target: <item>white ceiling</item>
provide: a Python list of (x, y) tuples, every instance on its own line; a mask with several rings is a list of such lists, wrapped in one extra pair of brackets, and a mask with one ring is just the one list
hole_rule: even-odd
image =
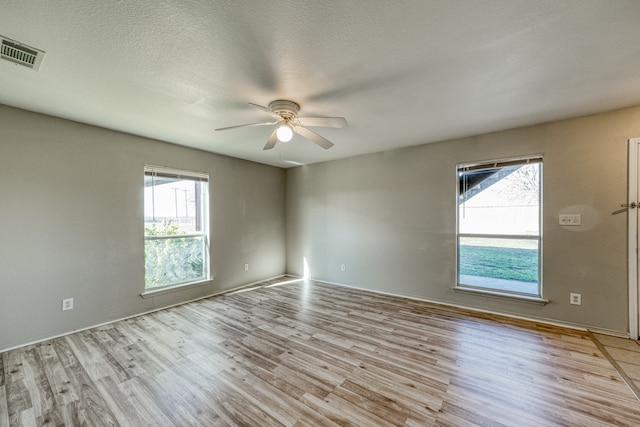
[[(2, 0), (0, 6), (0, 34), (47, 52), (39, 72), (0, 60), (0, 103), (112, 129), (272, 165), (289, 167), (488, 132), (626, 107), (640, 104), (640, 0), (416, 0), (412, 1), (334, 0), (181, 0), (76, 0), (72, 1)], [(345, 116), (349, 129), (313, 129), (336, 144), (327, 151), (298, 136), (268, 152), (261, 150), (272, 129), (260, 126), (215, 133), (216, 128), (271, 119), (248, 102), (264, 105), (281, 98), (299, 102), (302, 116)]]

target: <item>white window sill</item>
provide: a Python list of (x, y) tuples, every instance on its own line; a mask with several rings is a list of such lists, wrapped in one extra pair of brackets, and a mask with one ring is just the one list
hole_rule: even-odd
[(541, 298), (541, 297), (495, 291), (484, 289), (477, 288), (467, 287), (463, 285), (458, 285), (453, 288), (454, 291), (458, 292), (499, 298), (512, 300), (529, 303), (541, 305), (545, 305), (550, 302), (548, 299)]
[(168, 293), (170, 293), (182, 290), (189, 288), (201, 286), (211, 283), (212, 279), (206, 279), (195, 282), (184, 283), (163, 287), (156, 289), (152, 288), (145, 291), (139, 295), (144, 299)]

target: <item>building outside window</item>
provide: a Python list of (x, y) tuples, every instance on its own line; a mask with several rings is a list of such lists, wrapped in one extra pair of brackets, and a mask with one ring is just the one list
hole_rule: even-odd
[(145, 246), (145, 290), (154, 290), (179, 285), (184, 285), (209, 279), (208, 183), (209, 179), (207, 174), (173, 169), (155, 166), (145, 166), (144, 175), (144, 224)]
[(504, 293), (542, 297), (541, 268), (541, 232), (542, 156), (528, 157), (458, 165), (458, 219), (457, 223), (458, 253), (458, 287)]

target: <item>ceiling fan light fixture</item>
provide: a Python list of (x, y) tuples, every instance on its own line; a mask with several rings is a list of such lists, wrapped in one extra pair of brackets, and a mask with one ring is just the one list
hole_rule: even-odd
[(288, 142), (292, 139), (293, 135), (293, 131), (289, 125), (283, 124), (277, 130), (277, 134), (276, 132), (277, 137), (280, 142)]
[(343, 128), (347, 128), (347, 121), (342, 117), (322, 117), (298, 116), (299, 105), (293, 101), (283, 100), (274, 100), (266, 107), (256, 104), (250, 103), (248, 104), (270, 115), (276, 121), (268, 122), (261, 122), (238, 125), (214, 129), (220, 131), (254, 126), (275, 125), (279, 125), (276, 129), (272, 131), (263, 150), (270, 150), (274, 148), (277, 142), (281, 142), (285, 143), (291, 141), (293, 136), (294, 132), (304, 138), (309, 140), (324, 149), (331, 148), (334, 144), (322, 136), (306, 127), (322, 127)]

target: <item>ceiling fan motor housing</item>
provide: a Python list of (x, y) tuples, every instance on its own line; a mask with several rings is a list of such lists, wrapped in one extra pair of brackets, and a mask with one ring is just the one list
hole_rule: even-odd
[(296, 118), (300, 107), (297, 103), (287, 100), (274, 100), (269, 105), (269, 109), (284, 119), (287, 124)]

